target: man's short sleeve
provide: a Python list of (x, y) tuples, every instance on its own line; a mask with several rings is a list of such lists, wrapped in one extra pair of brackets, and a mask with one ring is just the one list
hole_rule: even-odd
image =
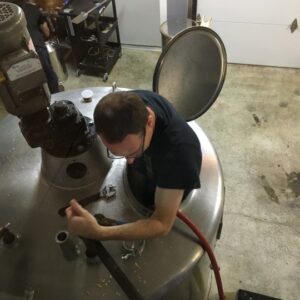
[(155, 164), (157, 170), (156, 172), (157, 186), (164, 188), (172, 188), (188, 190), (200, 187), (200, 179), (199, 179), (201, 164), (201, 154), (197, 148), (190, 145), (182, 144), (171, 150), (163, 156), (160, 156)]

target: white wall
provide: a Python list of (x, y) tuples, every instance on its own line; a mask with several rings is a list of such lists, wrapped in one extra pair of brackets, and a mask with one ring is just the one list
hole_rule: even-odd
[(119, 27), (121, 39), (121, 44), (127, 44), (147, 46), (161, 46), (160, 27), (160, 7), (161, 5), (160, 0), (116, 0), (117, 11), (118, 15), (119, 23)]
[(224, 1), (214, 0), (198, 0), (198, 12), (203, 15), (212, 17), (212, 24), (211, 28), (219, 34), (225, 45), (227, 52), (229, 62), (238, 63), (300, 68), (300, 30), (298, 29), (293, 33), (290, 32), (289, 25), (296, 17), (300, 27), (300, 0), (228, 0)]
[(160, 25), (168, 19), (177, 18), (185, 18), (187, 15), (187, 0), (116, 0), (117, 12), (118, 12), (119, 26), (121, 38), (121, 42), (124, 44), (151, 46), (161, 46)]
[(160, 0), (160, 22), (161, 24), (167, 20), (167, 0)]

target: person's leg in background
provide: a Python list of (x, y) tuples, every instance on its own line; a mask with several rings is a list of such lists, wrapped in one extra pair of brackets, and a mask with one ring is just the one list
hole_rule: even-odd
[(36, 50), (38, 54), (44, 71), (47, 79), (49, 89), (51, 94), (53, 94), (59, 92), (59, 87), (58, 78), (51, 64), (49, 55), (47, 51), (47, 49), (41, 48), (37, 48)]

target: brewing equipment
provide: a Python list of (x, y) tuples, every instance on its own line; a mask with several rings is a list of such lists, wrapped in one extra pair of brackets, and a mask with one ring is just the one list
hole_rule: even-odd
[(51, 64), (57, 75), (60, 84), (66, 81), (68, 77), (67, 70), (65, 64), (63, 60), (62, 50), (61, 50), (58, 42), (56, 41), (47, 41), (46, 44), (47, 50), (49, 54)]
[[(121, 45), (116, 5), (115, 0), (94, 1), (90, 0), (82, 1), (78, 0), (74, 0), (68, 2), (60, 12), (60, 16), (64, 18), (68, 38), (72, 51), (72, 55), (77, 67), (76, 75), (80, 76), (82, 72), (86, 72), (97, 75), (102, 74), (104, 82), (108, 80), (108, 75), (117, 61), (121, 56)], [(110, 12), (108, 17), (107, 11)]]
[[(6, 108), (12, 114), (0, 122), (1, 148), (0, 190), (1, 194), (0, 209), (0, 230), (1, 234), (0, 249), (0, 299), (113, 299), (135, 299), (128, 295), (133, 290), (144, 299), (206, 299), (210, 274), (210, 263), (191, 232), (180, 220), (176, 221), (173, 230), (165, 237), (144, 241), (104, 241), (97, 250), (101, 251), (103, 260), (96, 257), (86, 241), (70, 236), (66, 229), (66, 220), (60, 213), (73, 197), (83, 201), (89, 198), (86, 208), (94, 214), (102, 214), (119, 224), (146, 217), (149, 212), (135, 197), (129, 183), (125, 159), (110, 162), (105, 154), (105, 148), (95, 134), (92, 116), (95, 105), (105, 95), (117, 87), (92, 88), (92, 101), (87, 102), (82, 100), (82, 89), (67, 91), (53, 95), (51, 102), (43, 88), (44, 78), (36, 57), (22, 41), (27, 33), (23, 30), (20, 34), (20, 43), (13, 43), (0, 52), (0, 92)], [(189, 216), (205, 235), (213, 247), (220, 232), (224, 201), (224, 185), (221, 166), (213, 146), (200, 126), (193, 120), (207, 110), (216, 99), (222, 87), (226, 71), (226, 53), (221, 40), (212, 30), (194, 27), (182, 32), (171, 40), (159, 59), (154, 74), (153, 89), (169, 99), (189, 123), (199, 139), (201, 144), (203, 159), (200, 177), (202, 187), (191, 191), (179, 209)], [(22, 11), (11, 4), (0, 2), (0, 38), (4, 37), (18, 22), (9, 22), (15, 15), (22, 20)], [(22, 73), (16, 74), (10, 70), (23, 70), (23, 66), (30, 66)], [(94, 200), (93, 195), (100, 196)]]

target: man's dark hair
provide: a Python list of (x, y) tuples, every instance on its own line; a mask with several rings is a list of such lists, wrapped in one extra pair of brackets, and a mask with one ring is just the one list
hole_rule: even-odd
[(136, 134), (144, 130), (148, 116), (148, 112), (144, 103), (138, 95), (132, 92), (116, 92), (104, 96), (98, 103), (94, 111), (94, 120), (97, 133), (103, 135), (107, 142), (112, 143), (121, 142), (127, 134)]

